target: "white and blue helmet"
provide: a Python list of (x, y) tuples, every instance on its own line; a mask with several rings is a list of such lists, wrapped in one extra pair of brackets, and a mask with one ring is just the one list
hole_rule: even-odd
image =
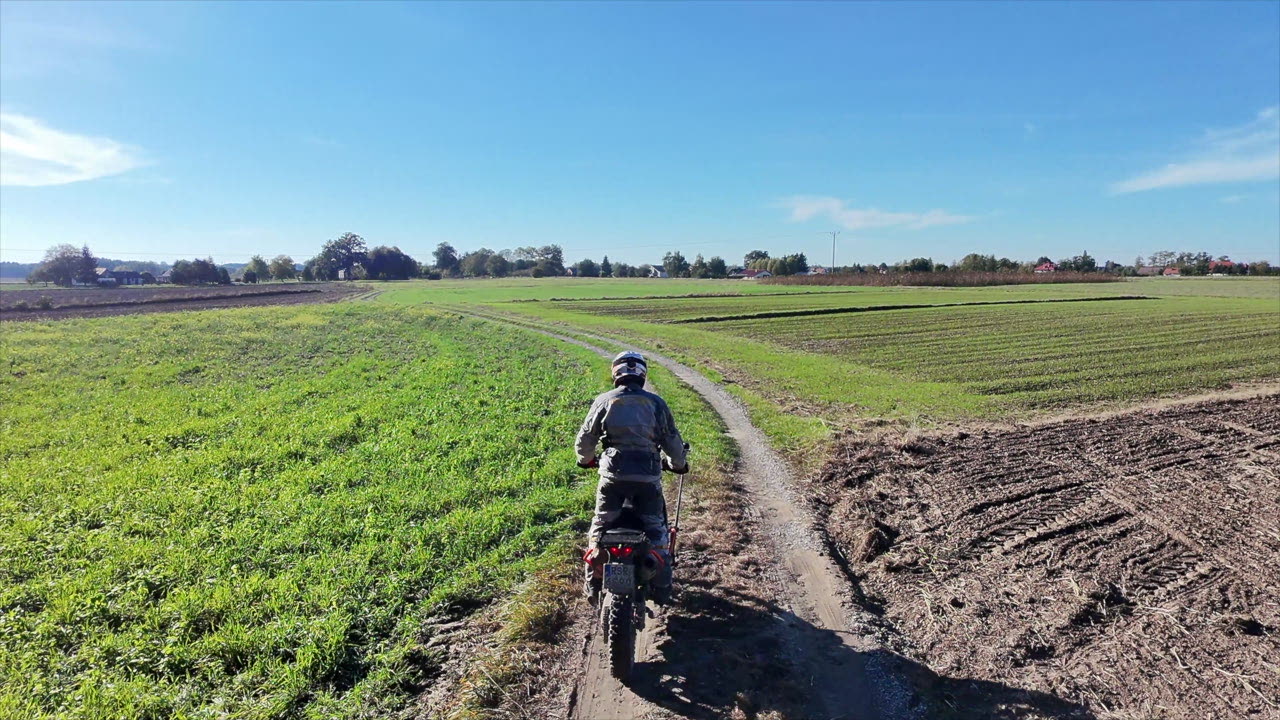
[(633, 379), (637, 379), (643, 382), (647, 376), (647, 362), (641, 353), (632, 351), (625, 351), (617, 355), (612, 362), (612, 377), (615, 385)]

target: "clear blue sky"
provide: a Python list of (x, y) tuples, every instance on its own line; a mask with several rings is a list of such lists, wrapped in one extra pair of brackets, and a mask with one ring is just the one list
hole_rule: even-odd
[(830, 261), (829, 229), (842, 229), (839, 262), (881, 262), (923, 255), (947, 262), (974, 250), (1025, 259), (1089, 252), (1125, 262), (1163, 248), (1280, 261), (1280, 17), (1278, 2), (1000, 3), (471, 3), (4, 3), (0, 4), (0, 260), (31, 261), (54, 242), (87, 243), (101, 256), (151, 260), (210, 255), (224, 262), (283, 252), (303, 261), (327, 239), (349, 230), (425, 259), (440, 240), (462, 249), (560, 243), (569, 255), (651, 263), (669, 249), (736, 259), (754, 247)]

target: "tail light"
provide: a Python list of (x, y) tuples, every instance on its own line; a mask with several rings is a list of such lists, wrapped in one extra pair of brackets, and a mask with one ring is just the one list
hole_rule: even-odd
[(634, 548), (630, 546), (620, 545), (618, 546), (614, 546), (609, 549), (611, 556), (616, 559), (629, 559), (634, 552)]

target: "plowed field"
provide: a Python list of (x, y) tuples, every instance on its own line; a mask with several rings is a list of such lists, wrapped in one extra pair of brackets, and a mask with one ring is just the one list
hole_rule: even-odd
[[(1208, 718), (1280, 718), (1280, 394), (1065, 421), (1029, 427), (846, 443), (815, 481), (826, 530), (847, 561), (850, 575), (900, 635), (907, 650), (939, 673), (997, 682), (1081, 703), (1099, 717)], [(1017, 716), (1054, 716), (1054, 709), (1032, 703)], [(967, 717), (964, 698), (954, 698), (957, 715)]]

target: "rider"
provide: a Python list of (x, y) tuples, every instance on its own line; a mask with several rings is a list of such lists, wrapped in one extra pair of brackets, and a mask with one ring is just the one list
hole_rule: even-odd
[[(588, 547), (593, 549), (603, 529), (620, 515), (623, 502), (630, 497), (635, 512), (644, 524), (644, 530), (662, 562), (662, 569), (653, 580), (654, 600), (661, 603), (669, 602), (671, 586), (669, 539), (661, 480), (664, 454), (670, 470), (682, 474), (688, 472), (686, 449), (667, 404), (661, 397), (644, 389), (647, 372), (647, 362), (640, 353), (627, 351), (617, 355), (612, 361), (612, 377), (616, 387), (595, 399), (575, 441), (579, 467), (599, 467), (600, 482), (597, 489), (595, 515), (588, 534)], [(586, 593), (593, 597), (600, 589), (599, 565), (592, 563), (586, 569)], [(604, 451), (598, 459), (596, 453), (597, 443), (602, 443)]]

